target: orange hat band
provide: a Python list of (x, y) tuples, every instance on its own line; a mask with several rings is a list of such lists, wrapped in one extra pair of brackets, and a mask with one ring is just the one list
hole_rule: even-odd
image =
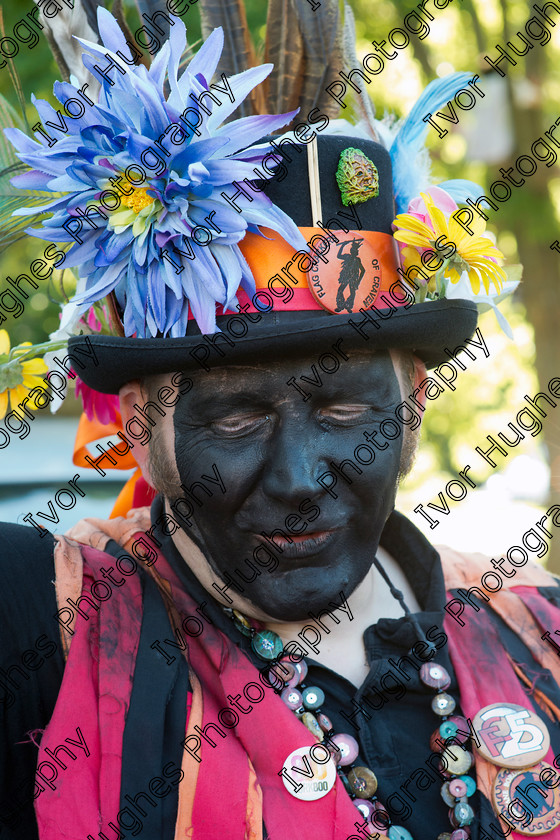
[[(399, 267), (396, 242), (391, 235), (374, 231), (327, 232), (319, 227), (299, 227), (307, 242), (310, 251), (297, 251), (274, 231), (263, 228), (267, 241), (257, 234), (248, 233), (240, 244), (240, 248), (252, 270), (257, 292), (250, 298), (241, 288), (237, 294), (241, 311), (257, 312), (276, 311), (300, 311), (325, 309), (332, 312), (356, 312), (363, 308), (386, 308), (391, 305), (402, 306), (411, 300), (405, 292), (397, 271)], [(395, 293), (395, 285), (401, 287)]]

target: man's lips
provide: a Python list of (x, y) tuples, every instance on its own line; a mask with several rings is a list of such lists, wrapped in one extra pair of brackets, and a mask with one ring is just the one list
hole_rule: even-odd
[(265, 545), (270, 545), (271, 540), (281, 551), (281, 557), (295, 559), (311, 556), (317, 554), (331, 544), (338, 534), (339, 529), (332, 529), (328, 530), (311, 532), (299, 535), (291, 535), (290, 539), (277, 534), (271, 537), (266, 538), (260, 534), (253, 534), (257, 539)]

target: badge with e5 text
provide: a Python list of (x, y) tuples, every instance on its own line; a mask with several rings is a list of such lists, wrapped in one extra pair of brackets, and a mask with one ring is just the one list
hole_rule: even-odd
[(327, 262), (321, 262), (307, 271), (308, 285), (313, 295), (322, 308), (333, 313), (356, 313), (362, 308), (371, 308), (378, 295), (382, 277), (379, 256), (372, 245), (357, 230), (342, 234), (337, 231), (336, 235), (339, 242), (333, 245)]
[(475, 747), (485, 759), (498, 766), (515, 769), (526, 768), (536, 764), (544, 758), (550, 746), (550, 738), (547, 728), (537, 715), (524, 707), (507, 702), (502, 702), (489, 705), (480, 710), (473, 720), (472, 725), (479, 738), (480, 744)]

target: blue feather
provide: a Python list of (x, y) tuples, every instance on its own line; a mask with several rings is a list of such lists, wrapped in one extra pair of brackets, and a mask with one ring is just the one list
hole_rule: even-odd
[(461, 179), (454, 179), (446, 181), (437, 184), (437, 186), (444, 190), (454, 199), (457, 204), (465, 203), (467, 198), (469, 198), (474, 201), (485, 192), (483, 188), (476, 183), (469, 180)]
[(411, 199), (429, 186), (429, 159), (424, 148), (425, 138), (430, 125), (422, 120), (426, 115), (432, 113), (452, 99), (459, 89), (466, 85), (472, 74), (462, 72), (451, 74), (443, 78), (434, 80), (428, 84), (415, 104), (407, 118), (399, 126), (389, 150), (393, 167), (393, 183), (397, 212), (405, 212)]

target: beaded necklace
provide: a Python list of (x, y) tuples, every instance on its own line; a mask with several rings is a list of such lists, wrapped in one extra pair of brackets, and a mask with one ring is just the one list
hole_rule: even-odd
[[(378, 783), (375, 773), (368, 767), (354, 764), (359, 754), (359, 745), (354, 737), (346, 733), (335, 734), (331, 721), (322, 709), (325, 699), (324, 692), (319, 687), (305, 684), (308, 668), (304, 658), (294, 663), (293, 655), (282, 657), (284, 645), (279, 636), (256, 622), (254, 627), (239, 611), (224, 607), (237, 629), (250, 640), (253, 652), (270, 666), (267, 675), (275, 691), (320, 743), (328, 749), (335, 763), (338, 776), (364, 820), (362, 827), (391, 840), (413, 840), (412, 834), (405, 828), (393, 823), (386, 808), (376, 795)], [(441, 788), (441, 796), (448, 807), (449, 829), (438, 834), (436, 840), (468, 840), (474, 813), (468, 801), (477, 789), (476, 781), (467, 773), (475, 762), (472, 753), (466, 749), (470, 740), (468, 722), (464, 717), (453, 714), (457, 702), (446, 691), (451, 681), (447, 669), (433, 662), (425, 662), (418, 671), (422, 683), (436, 692), (431, 703), (432, 709), (441, 721), (430, 738), (430, 748), (441, 755), (440, 773), (445, 780)], [(436, 648), (426, 637), (416, 618), (405, 605), (403, 593), (395, 588), (376, 557), (373, 562), (388, 584), (392, 594), (401, 605), (416, 634), (434, 655)]]

